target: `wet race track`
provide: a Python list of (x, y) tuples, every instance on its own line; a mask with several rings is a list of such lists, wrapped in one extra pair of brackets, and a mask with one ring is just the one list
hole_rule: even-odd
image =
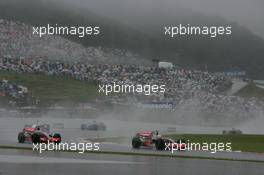
[(85, 154), (49, 152), (41, 155), (32, 153), (32, 151), (26, 151), (2, 150), (0, 153), (0, 170), (1, 174), (15, 174), (30, 175), (41, 174), (39, 175), (50, 174), (66, 175), (75, 174), (106, 174), (111, 175), (122, 174), (133, 175), (131, 174), (153, 175), (165, 174), (202, 175), (208, 174), (223, 175), (229, 174), (234, 175), (249, 175), (260, 174), (260, 172), (264, 172), (264, 168), (263, 163), (232, 161), (217, 160), (195, 159), (174, 158), (139, 156), (106, 155), (100, 154)]
[[(62, 174), (64, 175), (71, 174), (128, 174), (180, 174), (186, 175), (193, 174), (217, 174), (222, 175), (229, 174), (250, 175), (259, 174), (264, 171), (263, 163), (258, 161), (264, 161), (264, 154), (232, 152), (220, 152), (213, 154), (207, 152), (195, 151), (177, 152), (173, 153), (162, 151), (157, 151), (153, 149), (145, 149), (135, 150), (130, 147), (130, 139), (134, 134), (133, 128), (140, 130), (144, 128), (150, 129), (171, 127), (160, 125), (149, 125), (134, 123), (127, 125), (126, 132), (122, 132), (115, 127), (111, 122), (106, 122), (109, 132), (92, 132), (80, 130), (80, 124), (84, 121), (72, 120), (63, 120), (64, 128), (56, 129), (63, 135), (63, 142), (89, 142), (90, 138), (122, 136), (127, 136), (127, 140), (124, 140), (123, 143), (105, 142), (100, 142), (100, 151), (109, 152), (116, 152), (134, 154), (136, 155), (106, 154), (86, 153), (82, 154), (75, 152), (69, 152), (47, 151), (40, 153), (30, 150), (32, 144), (21, 144), (17, 143), (17, 134), (26, 123), (32, 123), (32, 119), (9, 119), (1, 118), (0, 127), (0, 145), (5, 148), (0, 149), (0, 175), (9, 174), (23, 174), (27, 175), (34, 174)], [(193, 131), (198, 130), (201, 132), (219, 133), (222, 128), (192, 128)], [(237, 161), (225, 160), (201, 159), (201, 157), (211, 158), (234, 159)], [(30, 148), (26, 150), (22, 149), (6, 149), (10, 146), (13, 147)], [(183, 133), (191, 128), (181, 128)], [(188, 158), (176, 157), (170, 156), (187, 156)], [(56, 123), (61, 120), (48, 122)], [(145, 155), (146, 154), (151, 154), (151, 156)], [(121, 130), (125, 130), (121, 126)], [(189, 158), (195, 156), (197, 158)], [(153, 156), (154, 153), (158, 156)]]

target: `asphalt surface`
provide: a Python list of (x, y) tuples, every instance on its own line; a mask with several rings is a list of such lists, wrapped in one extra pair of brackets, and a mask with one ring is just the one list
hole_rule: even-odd
[[(134, 149), (129, 145), (112, 143), (105, 142), (101, 142), (100, 144), (100, 148), (99, 152), (112, 152), (116, 154), (120, 153), (121, 154), (125, 153), (137, 155), (142, 155), (140, 154), (149, 155), (165, 156), (170, 157), (195, 157), (213, 159), (226, 159), (230, 160), (247, 161), (263, 161), (264, 163), (264, 154), (262, 153), (258, 153), (236, 152), (218, 152), (214, 153), (203, 151), (174, 151), (173, 153), (169, 151), (158, 151), (153, 148), (153, 149), (148, 148)], [(23, 144), (10, 142), (6, 141), (0, 140), (0, 148), (3, 147), (9, 147), (25, 148), (29, 148), (33, 150), (33, 148), (32, 144), (28, 143)], [(36, 153), (40, 150), (35, 150)], [(70, 145), (70, 142), (63, 142), (65, 143), (69, 143)], [(78, 143), (83, 143), (81, 142), (75, 142)], [(78, 154), (78, 151), (75, 152)], [(43, 152), (47, 152), (49, 151), (45, 151)]]
[(3, 175), (7, 174), (10, 175), (14, 174), (15, 175), (19, 174), (24, 175), (45, 175), (49, 174), (64, 175), (68, 175), (76, 174), (80, 175), (84, 174), (99, 175), (114, 175), (121, 174), (132, 175), (136, 174), (143, 175), (177, 174), (186, 175), (203, 175), (207, 174), (222, 175), (258, 175), (264, 172), (264, 168), (263, 163), (233, 161), (215, 160), (192, 159), (157, 157), (139, 156), (104, 155), (100, 154), (81, 154), (62, 152), (47, 152), (40, 154), (31, 151), (23, 150), (4, 150), (0, 149), (0, 174)]
[[(201, 151), (177, 151), (172, 153), (168, 151), (157, 151), (154, 149), (142, 149), (138, 150), (132, 149), (131, 145), (131, 141), (132, 135), (135, 131), (131, 131), (129, 136), (127, 132), (126, 133), (124, 128), (117, 128), (110, 125), (113, 123), (107, 123), (108, 128), (107, 132), (101, 132), (81, 131), (79, 127), (81, 122), (86, 122), (85, 120), (71, 119), (55, 119), (51, 120), (47, 119), (51, 124), (54, 123), (63, 122), (65, 128), (61, 129), (52, 128), (52, 130), (61, 133), (62, 137), (62, 142), (67, 143), (76, 143), (91, 142), (94, 140), (88, 138), (95, 138), (119, 136), (125, 136), (127, 138), (120, 141), (124, 143), (104, 142), (100, 142), (100, 151), (113, 152), (120, 152), (146, 154), (159, 154), (171, 156), (171, 155), (176, 156), (204, 157), (213, 158), (243, 160), (264, 161), (264, 154), (253, 153), (235, 152), (218, 152), (213, 154), (209, 152)], [(32, 144), (21, 144), (17, 143), (17, 135), (21, 130), (23, 128), (24, 124), (36, 121), (38, 119), (34, 119), (26, 118), (28, 119), (16, 118), (0, 118), (0, 147), (2, 146), (21, 147), (32, 148)], [(133, 123), (127, 126), (127, 130), (134, 128), (140, 129), (146, 127), (149, 129), (153, 129), (159, 126), (148, 124), (150, 125), (141, 124), (142, 126), (138, 123), (139, 124)], [(221, 128), (209, 128), (197, 128), (195, 129), (204, 132), (206, 131), (210, 133), (218, 132)], [(184, 129), (188, 130), (189, 127), (185, 128), (184, 127), (180, 128), (184, 131)], [(160, 125), (160, 126), (165, 128), (170, 126)]]
[(227, 93), (227, 95), (232, 95), (236, 93), (243, 88), (248, 85), (248, 83), (244, 81), (240, 80), (238, 80), (234, 79), (233, 81), (232, 79), (233, 84), (231, 88)]
[[(54, 129), (63, 135), (63, 141), (68, 143), (73, 142), (77, 143), (86, 142), (90, 142), (89, 138), (120, 136), (127, 136), (128, 139), (123, 143), (105, 142), (100, 142), (100, 151), (107, 152), (129, 153), (135, 155), (107, 154), (102, 154), (86, 153), (82, 154), (75, 152), (46, 151), (40, 154), (39, 152), (30, 150), (33, 145), (29, 143), (21, 144), (17, 143), (17, 134), (25, 124), (34, 121), (31, 119), (10, 119), (0, 118), (0, 175), (9, 174), (20, 174), (24, 175), (37, 174), (61, 174), (65, 175), (70, 174), (106, 174), (110, 175), (115, 174), (124, 174), (128, 175), (133, 174), (177, 174), (179, 173), (183, 175), (196, 174), (200, 175), (210, 174), (223, 175), (227, 174), (234, 175), (248, 175), (261, 174), (258, 172), (264, 172), (264, 163), (256, 161), (264, 161), (264, 155), (255, 153), (229, 152), (218, 152), (214, 154), (208, 152), (198, 151), (191, 151), (181, 152), (177, 151), (173, 153), (166, 151), (157, 151), (153, 149), (144, 149), (136, 150), (131, 148), (129, 135), (125, 132), (121, 132), (124, 128), (119, 130), (109, 123), (107, 124), (109, 131), (105, 132), (99, 132), (81, 131), (78, 126), (82, 121), (73, 122), (72, 120), (65, 120), (51, 121), (55, 123), (59, 121), (64, 123), (64, 128)], [(131, 130), (133, 127), (137, 126), (136, 129), (146, 128), (151, 129), (157, 127), (156, 125), (141, 125), (136, 123), (129, 125), (126, 129), (130, 132), (136, 132)], [(199, 130), (203, 132), (219, 132), (220, 128), (211, 128), (193, 128), (193, 130)], [(30, 148), (29, 150), (19, 149), (2, 149), (1, 146), (10, 147)], [(181, 127), (182, 131), (190, 129)], [(219, 158), (223, 160), (215, 160), (211, 158)], [(165, 128), (171, 126), (159, 125)], [(181, 156), (181, 157), (174, 157), (170, 155)], [(190, 158), (182, 158), (183, 156)], [(233, 159), (237, 161), (231, 161)], [(148, 156), (148, 154), (153, 156)]]

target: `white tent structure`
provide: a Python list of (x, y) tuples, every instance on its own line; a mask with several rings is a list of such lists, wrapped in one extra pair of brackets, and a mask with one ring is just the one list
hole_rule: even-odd
[(173, 63), (169, 62), (159, 62), (158, 65), (159, 69), (160, 68), (172, 69), (173, 67)]

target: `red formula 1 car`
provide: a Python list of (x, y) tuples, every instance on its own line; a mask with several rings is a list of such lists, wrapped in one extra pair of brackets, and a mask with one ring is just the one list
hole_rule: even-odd
[(158, 131), (145, 131), (143, 132), (139, 132), (133, 137), (132, 142), (132, 147), (136, 149), (139, 149), (140, 147), (151, 148), (156, 148), (156, 150), (169, 150), (173, 149), (180, 150), (185, 150), (186, 146), (186, 145), (185, 141), (180, 139), (177, 141), (175, 141), (169, 138), (165, 138), (158, 134)]
[(31, 142), (36, 144), (37, 143), (49, 143), (47, 142), (60, 143), (61, 141), (61, 135), (57, 133), (52, 134), (48, 134), (50, 130), (50, 129), (49, 125), (45, 124), (32, 124), (30, 125), (25, 125), (22, 131), (23, 132), (19, 132), (18, 137), (18, 142), (20, 143)]

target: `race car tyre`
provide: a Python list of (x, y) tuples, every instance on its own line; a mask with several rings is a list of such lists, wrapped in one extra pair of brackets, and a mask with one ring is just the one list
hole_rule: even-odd
[(134, 137), (132, 140), (132, 147), (135, 149), (139, 149), (141, 145), (141, 142), (139, 138), (138, 137)]
[(155, 144), (157, 150), (165, 150), (165, 141), (162, 139), (158, 139)]
[(106, 126), (102, 123), (101, 123), (98, 129), (102, 131), (106, 131)]
[(54, 143), (59, 144), (61, 141), (61, 135), (57, 133), (56, 132), (53, 136), (53, 138), (59, 138), (60, 141)]
[(102, 131), (106, 131), (106, 126), (102, 126)]
[(86, 124), (81, 124), (81, 130), (86, 130), (87, 128)]
[(34, 133), (32, 136), (32, 142), (35, 144), (40, 143), (40, 134)]
[(20, 132), (18, 135), (18, 142), (20, 143), (24, 143), (25, 141), (25, 136), (23, 132)]

